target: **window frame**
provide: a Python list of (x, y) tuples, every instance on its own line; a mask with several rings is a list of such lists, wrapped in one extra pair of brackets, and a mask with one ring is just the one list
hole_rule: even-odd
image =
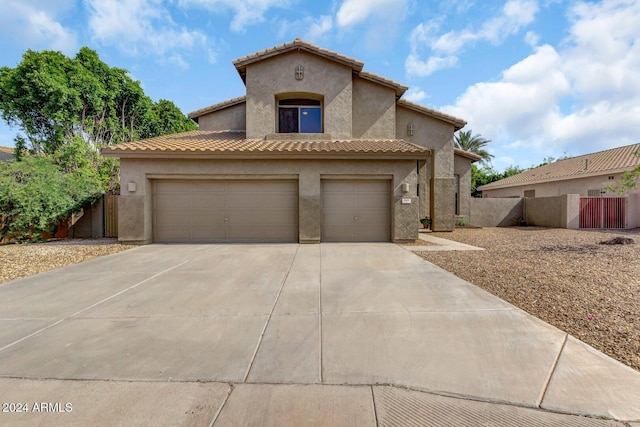
[[(324, 115), (322, 101), (317, 99), (302, 97), (296, 97), (293, 96), (289, 97), (284, 97), (277, 100), (276, 128), (278, 133), (295, 133), (299, 134), (320, 133), (324, 133)], [(303, 109), (319, 109), (320, 113), (319, 121), (320, 132), (301, 132), (301, 122), (303, 114)], [(297, 110), (297, 132), (281, 132), (281, 111), (284, 109), (288, 109)]]

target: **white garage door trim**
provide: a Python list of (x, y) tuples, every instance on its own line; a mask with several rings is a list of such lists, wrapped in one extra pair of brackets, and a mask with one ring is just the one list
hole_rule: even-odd
[(173, 243), (279, 243), (298, 241), (298, 182), (291, 180), (250, 181), (246, 180), (153, 180), (153, 230), (154, 242)]
[(363, 242), (390, 241), (391, 235), (391, 199), (390, 194), (391, 182), (387, 180), (322, 180), (322, 241), (331, 242)]

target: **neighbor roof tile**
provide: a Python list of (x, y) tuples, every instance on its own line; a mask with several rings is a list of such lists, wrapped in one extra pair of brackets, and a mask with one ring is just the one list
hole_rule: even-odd
[(589, 154), (556, 161), (486, 185), (477, 188), (481, 191), (547, 181), (555, 181), (618, 172), (631, 169), (640, 164), (640, 158), (637, 154), (640, 149), (640, 144), (635, 144)]

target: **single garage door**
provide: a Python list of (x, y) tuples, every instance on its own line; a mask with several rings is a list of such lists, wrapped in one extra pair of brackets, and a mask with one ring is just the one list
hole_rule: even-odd
[(297, 190), (299, 185), (294, 181), (154, 181), (153, 208), (154, 242), (298, 242)]
[(322, 225), (322, 241), (355, 241), (359, 242), (390, 241), (390, 210), (389, 181), (322, 181), (323, 220)]

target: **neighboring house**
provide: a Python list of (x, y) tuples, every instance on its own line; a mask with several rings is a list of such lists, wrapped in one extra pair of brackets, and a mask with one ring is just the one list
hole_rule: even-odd
[(198, 130), (107, 147), (102, 150), (104, 155), (121, 158), (121, 194), (119, 202), (119, 240), (133, 243), (166, 242), (287, 242), (316, 243), (322, 241), (407, 241), (417, 239), (420, 217), (431, 216), (433, 230), (453, 230), (455, 214), (465, 215), (469, 208), (471, 163), (480, 159), (475, 154), (453, 149), (453, 135), (467, 123), (462, 120), (402, 99), (406, 86), (365, 71), (360, 61), (297, 39), (232, 61), (246, 87), (246, 95), (206, 107), (188, 114), (200, 125)]
[[(623, 172), (635, 168), (640, 162), (640, 156), (636, 154), (640, 149), (640, 143), (617, 148), (565, 159), (541, 166), (483, 186), (478, 187), (484, 198), (535, 197), (545, 197), (569, 194), (576, 194), (586, 197), (616, 197), (616, 193), (606, 190), (607, 186), (614, 185)], [(640, 194), (640, 190), (633, 190), (629, 195)]]
[(14, 158), (14, 149), (11, 147), (0, 146), (0, 161), (12, 161)]

